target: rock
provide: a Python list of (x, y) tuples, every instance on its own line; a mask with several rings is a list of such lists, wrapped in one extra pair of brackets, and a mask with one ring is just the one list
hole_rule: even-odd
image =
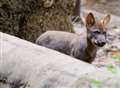
[[(8, 85), (9, 87), (10, 88), (52, 88), (70, 88), (72, 84), (76, 83), (75, 82), (81, 75), (92, 71), (96, 69), (92, 66), (86, 63), (84, 63), (78, 60), (68, 56), (52, 50), (39, 46), (36, 45), (20, 39), (6, 34), (0, 33), (0, 43), (2, 51), (2, 55), (0, 59), (0, 83), (3, 85), (0, 85), (0, 88), (7, 88)], [(10, 87), (15, 85), (12, 84), (14, 84), (19, 87)], [(84, 68), (86, 68), (86, 70), (82, 71), (80, 71)]]
[[(2, 50), (1, 54), (0, 63), (0, 88), (85, 88), (94, 87), (99, 85), (103, 87), (100, 88), (109, 88), (109, 85), (113, 87), (114, 88), (118, 88), (120, 87), (119, 83), (120, 79), (119, 75), (114, 74), (109, 71), (105, 68), (99, 68), (95, 67), (92, 65), (88, 64), (76, 59), (63, 54), (40, 46), (38, 46), (34, 44), (6, 34), (0, 33), (0, 46)], [(114, 82), (112, 81), (113, 79), (114, 81)]]

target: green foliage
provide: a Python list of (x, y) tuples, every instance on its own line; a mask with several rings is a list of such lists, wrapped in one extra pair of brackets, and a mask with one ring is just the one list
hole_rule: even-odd
[(116, 75), (120, 76), (120, 66), (116, 64), (111, 64), (107, 66), (107, 70), (115, 75)]
[(116, 75), (119, 74), (120, 76), (120, 54), (118, 52), (114, 52), (116, 53), (113, 53), (112, 58), (113, 56), (113, 60), (112, 63), (106, 66), (107, 70), (112, 73)]
[(101, 88), (103, 83), (101, 80), (92, 80), (91, 82), (92, 88)]
[(120, 63), (120, 55), (118, 55), (115, 57), (116, 61)]
[(117, 72), (115, 67), (111, 64), (107, 66), (107, 70), (114, 74)]

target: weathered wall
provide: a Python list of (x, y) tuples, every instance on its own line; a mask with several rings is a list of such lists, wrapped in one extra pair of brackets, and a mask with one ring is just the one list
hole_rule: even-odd
[(69, 18), (73, 13), (73, 9), (75, 5), (75, 0), (0, 0), (0, 31), (8, 33), (24, 39), (34, 42), (39, 35), (47, 30), (59, 30), (73, 32), (73, 30), (72, 26), (71, 21)]

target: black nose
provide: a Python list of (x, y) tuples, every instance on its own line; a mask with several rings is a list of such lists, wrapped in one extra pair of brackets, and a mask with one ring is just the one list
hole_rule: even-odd
[(100, 47), (102, 47), (107, 43), (105, 42), (97, 42), (96, 45)]
[(101, 45), (105, 45), (106, 43), (107, 42), (102, 42)]

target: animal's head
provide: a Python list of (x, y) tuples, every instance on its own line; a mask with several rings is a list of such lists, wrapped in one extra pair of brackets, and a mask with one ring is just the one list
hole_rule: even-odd
[(90, 41), (94, 44), (100, 47), (103, 47), (106, 43), (106, 39), (107, 35), (106, 37), (106, 33), (108, 29), (107, 27), (106, 27), (108, 23), (109, 23), (111, 18), (110, 15), (105, 16), (105, 17), (98, 21), (96, 21), (94, 15), (91, 13), (89, 13), (86, 18), (86, 22), (87, 32), (87, 36)]

